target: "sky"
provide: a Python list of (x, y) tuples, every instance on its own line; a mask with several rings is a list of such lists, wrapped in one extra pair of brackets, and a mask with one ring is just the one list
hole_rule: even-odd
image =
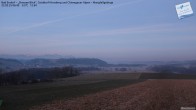
[[(181, 20), (178, 19), (175, 7), (175, 5), (189, 1), (191, 4), (193, 12), (196, 12), (196, 0), (106, 0), (114, 2), (113, 4), (97, 5), (98, 4), (82, 5), (39, 5), (36, 7), (0, 7), (0, 54), (15, 55), (40, 55), (55, 54), (67, 56), (72, 56), (80, 58), (99, 58), (112, 63), (126, 63), (134, 61), (173, 61), (192, 60), (196, 60), (196, 16), (194, 15)], [(82, 0), (73, 0), (77, 2)], [(89, 2), (93, 0), (85, 0)]]

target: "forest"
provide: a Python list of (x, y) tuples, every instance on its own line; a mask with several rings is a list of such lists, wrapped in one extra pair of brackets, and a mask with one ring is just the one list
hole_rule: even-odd
[(54, 80), (52, 79), (63, 78), (70, 77), (79, 75), (79, 71), (76, 69), (72, 67), (56, 67), (54, 68), (36, 68), (24, 69), (11, 72), (0, 74), (0, 86), (10, 85), (27, 84), (33, 83), (46, 82), (51, 82)]

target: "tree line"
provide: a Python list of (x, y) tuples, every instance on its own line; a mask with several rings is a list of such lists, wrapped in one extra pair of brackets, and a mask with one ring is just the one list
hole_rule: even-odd
[(53, 79), (62, 78), (70, 77), (79, 75), (79, 71), (76, 69), (72, 67), (57, 67), (53, 68), (36, 68), (24, 69), (16, 71), (0, 74), (0, 86), (7, 85), (13, 85), (24, 84), (33, 83), (53, 81)]

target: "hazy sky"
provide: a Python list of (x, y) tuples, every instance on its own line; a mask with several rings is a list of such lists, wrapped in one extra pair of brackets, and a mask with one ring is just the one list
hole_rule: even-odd
[[(56, 54), (68, 56), (99, 58), (111, 62), (125, 62), (138, 61), (161, 60), (167, 61), (170, 60), (196, 60), (196, 15), (180, 20), (177, 17), (175, 6), (177, 4), (190, 1), (194, 12), (196, 12), (196, 0), (110, 0), (115, 3), (112, 5), (38, 5), (38, 7), (18, 8), (6, 8), (0, 7), (0, 54), (16, 54), (35, 55)], [(92, 0), (85, 0), (90, 1)]]

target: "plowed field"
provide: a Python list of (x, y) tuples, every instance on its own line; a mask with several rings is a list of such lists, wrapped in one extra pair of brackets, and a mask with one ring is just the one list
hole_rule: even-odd
[(196, 107), (196, 80), (173, 80), (166, 79), (162, 80), (149, 80), (139, 83), (119, 88), (94, 94), (88, 95), (81, 97), (69, 100), (62, 100), (54, 101), (51, 103), (40, 106), (36, 106), (31, 109), (32, 110), (180, 110), (180, 107)]

